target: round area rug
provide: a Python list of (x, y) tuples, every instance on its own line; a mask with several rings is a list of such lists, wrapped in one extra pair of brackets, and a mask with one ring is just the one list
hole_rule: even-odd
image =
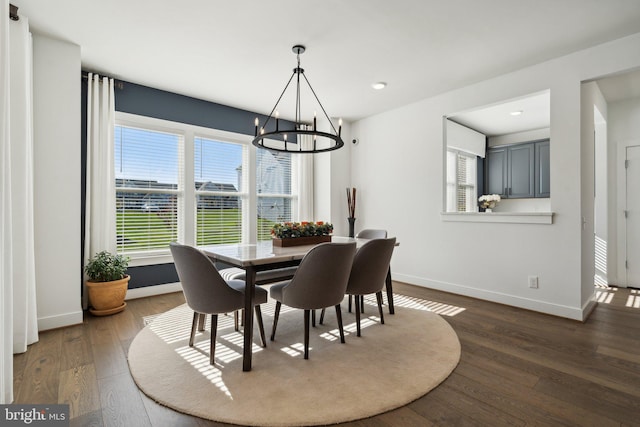
[(242, 372), (242, 333), (234, 331), (233, 316), (219, 316), (215, 366), (209, 365), (209, 315), (205, 331), (197, 334), (195, 347), (189, 347), (188, 342), (193, 312), (184, 304), (158, 316), (136, 336), (130, 347), (128, 358), (132, 375), (139, 388), (155, 401), (181, 412), (224, 423), (259, 426), (298, 426), (340, 423), (368, 417), (403, 406), (427, 393), (448, 377), (460, 359), (460, 345), (457, 335), (445, 320), (428, 309), (430, 302), (397, 295), (395, 315), (390, 315), (385, 305), (384, 324), (380, 324), (375, 298), (368, 300), (362, 320), (362, 337), (356, 337), (354, 313), (343, 310), (346, 344), (340, 343), (334, 309), (328, 309), (323, 324), (310, 329), (310, 355), (308, 361), (303, 359), (303, 311), (282, 306), (275, 341), (269, 341), (274, 304), (271, 300), (262, 306), (267, 342), (267, 348), (260, 347), (257, 323), (254, 328), (253, 369), (249, 372)]

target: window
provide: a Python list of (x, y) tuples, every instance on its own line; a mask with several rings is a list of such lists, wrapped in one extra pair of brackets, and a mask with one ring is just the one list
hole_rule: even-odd
[(269, 240), (272, 225), (277, 222), (292, 221), (292, 204), (294, 200), (292, 192), (292, 159), (290, 153), (273, 152), (268, 150), (256, 150), (256, 180), (258, 240)]
[(178, 159), (183, 145), (183, 139), (181, 135), (119, 125), (115, 129), (114, 151), (116, 189), (117, 247), (118, 253), (125, 253), (156, 250), (168, 247), (169, 242), (177, 240), (178, 235), (178, 201), (182, 193), (179, 184), (181, 169)]
[(476, 172), (477, 164), (476, 156), (461, 151), (453, 150), (447, 150), (447, 212), (477, 212), (477, 195), (476, 184), (477, 176)]
[(236, 243), (242, 241), (242, 219), (243, 191), (245, 187), (242, 172), (243, 160), (245, 156), (246, 146), (239, 144), (223, 142), (199, 137), (195, 137), (194, 142), (194, 173), (196, 216), (196, 245), (206, 245), (224, 243)]
[(197, 245), (244, 242), (270, 237), (270, 228), (275, 221), (292, 221), (297, 208), (296, 161), (290, 154), (252, 149), (250, 136), (118, 112), (116, 116), (115, 139), (115, 158), (118, 253), (129, 255), (138, 266), (156, 262), (169, 262), (169, 242), (176, 241)]

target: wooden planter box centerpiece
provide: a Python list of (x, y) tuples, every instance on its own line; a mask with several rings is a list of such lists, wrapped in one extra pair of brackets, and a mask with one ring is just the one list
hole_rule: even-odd
[(312, 245), (331, 241), (331, 234), (333, 230), (332, 224), (321, 221), (315, 222), (304, 222), (286, 222), (274, 224), (271, 230), (272, 240), (273, 246), (280, 247), (285, 247), (307, 245)]
[(305, 245), (310, 245), (322, 243), (331, 241), (331, 235), (323, 235), (319, 236), (298, 237), (284, 238), (273, 238), (273, 246), (284, 247), (296, 246)]

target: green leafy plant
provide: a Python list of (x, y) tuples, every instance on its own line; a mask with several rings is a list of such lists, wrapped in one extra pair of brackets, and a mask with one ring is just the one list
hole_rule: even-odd
[(107, 251), (101, 251), (91, 258), (89, 260), (85, 268), (85, 272), (91, 281), (96, 282), (106, 282), (123, 279), (125, 275), (130, 258), (122, 255), (116, 255), (112, 254)]
[(274, 224), (271, 230), (272, 236), (276, 238), (288, 238), (303, 237), (329, 235), (333, 232), (333, 225), (322, 221), (314, 222), (287, 222)]

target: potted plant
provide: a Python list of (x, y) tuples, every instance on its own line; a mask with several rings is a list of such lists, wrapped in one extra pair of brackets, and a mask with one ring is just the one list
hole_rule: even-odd
[(126, 306), (125, 298), (130, 278), (130, 275), (125, 274), (128, 266), (129, 258), (121, 255), (114, 255), (106, 251), (101, 251), (89, 260), (85, 268), (85, 272), (89, 278), (86, 282), (88, 292), (89, 302), (92, 308), (89, 311), (93, 314), (99, 316), (114, 314), (123, 311)]

